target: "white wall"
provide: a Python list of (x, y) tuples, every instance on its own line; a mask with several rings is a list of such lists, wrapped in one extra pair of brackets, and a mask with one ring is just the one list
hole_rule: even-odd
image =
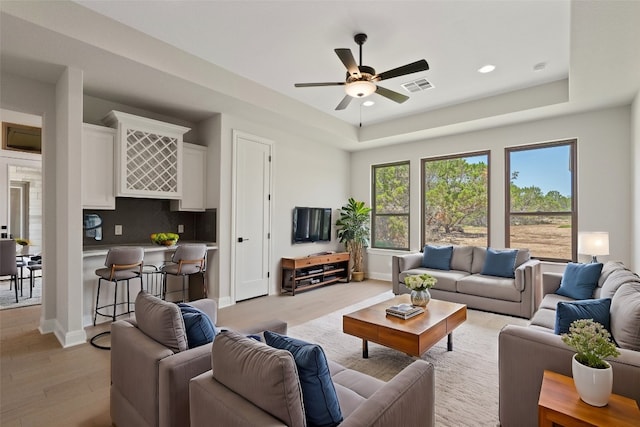
[[(273, 151), (272, 238), (271, 245), (272, 251), (270, 283), (270, 294), (279, 294), (281, 280), (280, 261), (281, 257), (302, 256), (321, 251), (340, 250), (340, 245), (335, 239), (335, 226), (331, 225), (333, 240), (328, 243), (292, 244), (292, 210), (294, 206), (331, 207), (335, 211), (342, 206), (350, 195), (349, 190), (350, 173), (349, 168), (349, 153), (327, 145), (318, 143), (282, 129), (271, 127), (241, 118), (223, 114), (220, 118), (220, 146), (209, 154), (211, 160), (220, 162), (216, 165), (210, 165), (210, 169), (217, 168), (219, 179), (217, 194), (210, 192), (209, 197), (218, 197), (218, 201), (213, 201), (211, 206), (217, 208), (218, 227), (219, 287), (212, 290), (222, 306), (233, 303), (231, 285), (232, 260), (231, 256), (234, 246), (231, 236), (232, 131), (237, 130), (270, 140), (274, 142)], [(209, 178), (208, 184), (216, 184)]]
[[(632, 168), (630, 130), (631, 107), (626, 106), (532, 122), (369, 150), (353, 153), (351, 164), (352, 168), (351, 187), (354, 197), (370, 202), (370, 165), (410, 159), (411, 163), (411, 199), (410, 246), (412, 250), (419, 250), (420, 240), (420, 158), (484, 150), (491, 150), (490, 161), (490, 244), (494, 247), (503, 247), (505, 240), (504, 213), (505, 184), (504, 179), (504, 148), (540, 142), (577, 138), (578, 176), (578, 218), (579, 230), (604, 230), (610, 233), (610, 256), (599, 258), (619, 260), (630, 266), (632, 241), (629, 231), (632, 224), (632, 194), (629, 184)], [(368, 255), (368, 277), (391, 280), (391, 251), (369, 250)]]
[(631, 110), (631, 153), (632, 171), (633, 175), (631, 179), (632, 197), (632, 231), (631, 260), (630, 266), (633, 271), (640, 272), (640, 90), (634, 100)]

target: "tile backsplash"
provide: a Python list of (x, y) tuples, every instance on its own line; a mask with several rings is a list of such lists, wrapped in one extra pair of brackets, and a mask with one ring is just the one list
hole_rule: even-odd
[[(170, 232), (177, 233), (179, 224), (184, 226), (184, 232), (180, 234), (180, 240), (196, 240), (216, 242), (216, 210), (209, 210), (202, 212), (183, 212), (171, 211), (169, 200), (135, 198), (116, 198), (116, 210), (103, 210), (87, 209), (83, 210), (83, 215), (96, 214), (102, 219), (102, 240), (98, 240), (83, 233), (83, 245), (100, 245), (142, 243), (150, 243), (150, 234), (160, 232)], [(116, 224), (122, 226), (122, 235), (115, 235)]]

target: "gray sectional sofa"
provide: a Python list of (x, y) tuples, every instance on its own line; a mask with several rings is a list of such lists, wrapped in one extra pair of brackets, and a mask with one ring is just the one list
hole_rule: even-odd
[[(303, 402), (303, 391), (299, 377), (303, 375), (303, 370), (297, 368), (292, 353), (286, 350), (275, 348), (228, 330), (218, 335), (210, 348), (212, 369), (192, 379), (189, 387), (190, 399), (191, 427), (209, 426), (213, 425), (245, 427), (262, 426), (305, 426), (307, 406)], [(339, 426), (382, 427), (392, 426), (421, 427), (433, 426), (435, 421), (434, 401), (435, 397), (434, 365), (422, 360), (416, 360), (387, 383), (359, 372), (344, 367), (329, 360), (328, 367), (343, 419)], [(314, 401), (327, 399), (318, 396)]]
[[(506, 325), (499, 334), (499, 408), (501, 427), (532, 427), (538, 425), (538, 401), (544, 370), (549, 370), (571, 377), (571, 360), (575, 351), (562, 342), (560, 335), (554, 333), (556, 318), (556, 308), (559, 301), (575, 301), (572, 299), (555, 293), (560, 286), (562, 274), (544, 272), (542, 284), (543, 299), (539, 308), (531, 320), (529, 326)], [(610, 315), (610, 331), (619, 348), (620, 356), (606, 360), (612, 365), (614, 378), (612, 392), (634, 399), (640, 404), (640, 277), (626, 268), (620, 262), (608, 262), (603, 266), (598, 283), (591, 297), (592, 299), (611, 298)]]
[(526, 318), (530, 318), (534, 310), (534, 289), (536, 281), (539, 280), (539, 261), (530, 259), (529, 249), (519, 249), (516, 257), (514, 278), (500, 277), (481, 274), (485, 261), (487, 252), (486, 248), (467, 246), (454, 246), (449, 271), (422, 267), (423, 253), (421, 252), (392, 257), (392, 275), (393, 291), (396, 295), (411, 292), (404, 284), (404, 278), (409, 275), (428, 273), (437, 278), (437, 284), (430, 291), (432, 298), (465, 304), (470, 308), (483, 310)]

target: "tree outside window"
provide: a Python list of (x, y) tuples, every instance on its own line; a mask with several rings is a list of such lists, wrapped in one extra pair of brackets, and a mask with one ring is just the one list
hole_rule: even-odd
[(399, 163), (376, 165), (372, 166), (372, 193), (373, 197), (372, 208), (372, 248), (409, 250), (409, 217), (410, 201), (409, 197), (410, 169), (409, 161)]
[(507, 174), (506, 229), (507, 246), (517, 248), (528, 248), (533, 256), (540, 259), (554, 261), (568, 261), (577, 259), (576, 246), (576, 226), (577, 222), (575, 188), (576, 140), (556, 142), (507, 148), (505, 157)]
[(488, 246), (489, 216), (489, 152), (479, 152), (454, 156), (426, 159), (422, 161), (423, 201), (422, 205), (423, 239), (422, 244), (446, 244)]

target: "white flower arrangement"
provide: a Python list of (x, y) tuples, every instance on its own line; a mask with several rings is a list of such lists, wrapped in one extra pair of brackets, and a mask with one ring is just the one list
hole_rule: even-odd
[(404, 282), (406, 287), (412, 290), (423, 290), (431, 288), (436, 284), (437, 280), (436, 278), (430, 275), (425, 273), (420, 275), (410, 275), (404, 278)]

